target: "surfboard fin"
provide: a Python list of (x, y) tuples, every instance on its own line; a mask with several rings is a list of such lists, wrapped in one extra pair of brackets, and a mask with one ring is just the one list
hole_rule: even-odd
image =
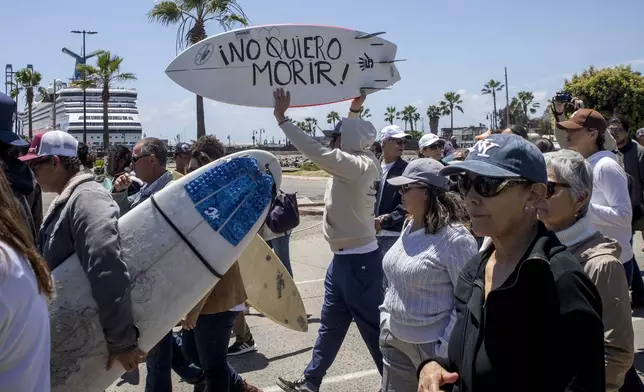
[(370, 33), (361, 35), (356, 37), (355, 39), (366, 39), (378, 36), (387, 33), (385, 32), (377, 32), (375, 33)]

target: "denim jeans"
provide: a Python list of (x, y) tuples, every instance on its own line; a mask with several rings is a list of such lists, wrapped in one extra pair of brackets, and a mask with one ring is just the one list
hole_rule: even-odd
[(195, 330), (182, 330), (183, 343), (182, 350), (186, 357), (201, 368), (204, 372), (208, 392), (243, 392), (243, 380), (229, 364), (227, 360), (228, 344), (232, 328), (238, 312), (227, 311), (219, 313), (199, 316)]
[(290, 258), (290, 250), (289, 246), (290, 244), (290, 231), (283, 236), (273, 239), (267, 242), (268, 244), (279, 258), (292, 278), (293, 275)]
[(312, 359), (304, 373), (308, 381), (318, 388), (327, 371), (333, 363), (341, 346), (352, 321), (355, 320), (358, 329), (380, 373), (382, 374), (383, 362), (379, 346), (380, 324), (380, 316), (379, 307), (383, 301), (382, 278), (383, 274), (382, 265), (382, 252), (378, 250), (365, 254), (335, 255), (327, 271), (325, 282), (325, 292), (317, 341), (314, 346)]
[(204, 375), (201, 369), (186, 359), (181, 350), (182, 343), (180, 335), (170, 332), (159, 341), (148, 353), (146, 360), (147, 375), (146, 379), (145, 392), (172, 392), (171, 370), (173, 370), (185, 381), (190, 384), (196, 384), (204, 381)]

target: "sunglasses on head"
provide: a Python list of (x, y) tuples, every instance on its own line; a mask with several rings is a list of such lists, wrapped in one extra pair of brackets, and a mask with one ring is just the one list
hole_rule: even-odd
[(557, 185), (558, 186), (568, 188), (572, 187), (570, 186), (572, 185), (565, 183), (560, 183), (551, 181), (547, 181), (547, 194), (546, 198), (549, 198), (553, 196), (556, 190)]
[(472, 187), (481, 197), (493, 197), (497, 195), (507, 188), (523, 184), (529, 184), (531, 181), (520, 178), (502, 178), (478, 176), (473, 179), (469, 179), (465, 174), (458, 177), (458, 188), (463, 195), (466, 195)]

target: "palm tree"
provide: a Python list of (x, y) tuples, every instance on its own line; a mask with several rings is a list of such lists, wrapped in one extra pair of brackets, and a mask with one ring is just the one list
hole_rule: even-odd
[(87, 143), (87, 139), (86, 124), (87, 120), (86, 101), (86, 90), (89, 88), (95, 87), (95, 81), (88, 78), (85, 72), (80, 73), (82, 79), (73, 80), (70, 85), (74, 87), (80, 88), (83, 92), (84, 99), (83, 100), (83, 143)]
[(400, 112), (397, 111), (396, 107), (392, 106), (386, 108), (385, 119), (385, 121), (389, 122), (390, 125), (393, 125), (394, 120), (399, 120), (400, 118)]
[(306, 123), (309, 130), (309, 134), (312, 134), (313, 137), (315, 137), (315, 132), (318, 125), (317, 119), (316, 119), (312, 117), (308, 117), (304, 119), (305, 124)]
[(33, 137), (32, 116), (32, 110), (34, 98), (34, 89), (42, 94), (41, 88), (39, 86), (42, 79), (42, 75), (30, 68), (24, 68), (16, 72), (15, 76), (16, 82), (13, 87), (11, 94), (12, 97), (17, 97), (20, 91), (23, 90), (26, 92), (26, 100), (28, 108), (28, 133), (30, 141)]
[(339, 113), (335, 111), (330, 111), (327, 115), (327, 123), (333, 125), (334, 128), (336, 124), (336, 123), (341, 120)]
[(496, 115), (497, 115), (496, 98), (496, 92), (502, 90), (504, 86), (500, 81), (496, 81), (492, 79), (485, 85), (481, 92), (484, 95), (489, 94), (493, 94), (494, 115), (495, 113), (494, 124), (495, 129), (498, 125)]
[(526, 120), (528, 120), (528, 112), (535, 114), (540, 106), (540, 102), (534, 102), (535, 97), (533, 93), (528, 91), (521, 91), (517, 93), (518, 100), (521, 106), (523, 112), (525, 116)]
[(299, 121), (295, 124), (306, 133), (309, 134), (311, 133), (310, 125), (307, 122), (303, 121)]
[(80, 72), (85, 74), (88, 80), (91, 80), (102, 87), (102, 92), (101, 94), (103, 106), (103, 151), (107, 152), (109, 148), (109, 127), (108, 104), (110, 97), (110, 87), (115, 83), (136, 80), (136, 76), (132, 73), (122, 73), (120, 69), (123, 58), (112, 54), (108, 51), (103, 51), (98, 55), (96, 66), (84, 64), (79, 64), (77, 67)]
[[(178, 24), (177, 37), (177, 51), (207, 38), (205, 23), (214, 19), (226, 32), (236, 25), (248, 26), (249, 20), (237, 0), (165, 0), (157, 3), (148, 14), (149, 20), (166, 26)], [(197, 138), (205, 135), (203, 97), (196, 95)]]
[(363, 119), (364, 118), (369, 118), (371, 117), (370, 110), (369, 108), (365, 108), (364, 106), (361, 106), (359, 114), (359, 118)]
[(408, 105), (403, 108), (401, 119), (405, 122), (405, 131), (407, 128), (408, 123), (411, 129), (410, 130), (414, 131), (415, 122), (419, 121), (420, 116), (417, 112), (417, 108), (412, 105)]
[(437, 135), (440, 116), (443, 114), (443, 110), (440, 106), (436, 105), (432, 105), (428, 107), (426, 113), (429, 119), (430, 129), (431, 133)]
[(462, 103), (461, 95), (451, 91), (444, 94), (444, 101), (441, 101), (440, 105), (443, 110), (443, 115), (450, 115), (450, 128), (452, 132), (454, 128), (453, 115), (455, 109), (463, 113), (464, 112), (461, 106), (463, 102)]

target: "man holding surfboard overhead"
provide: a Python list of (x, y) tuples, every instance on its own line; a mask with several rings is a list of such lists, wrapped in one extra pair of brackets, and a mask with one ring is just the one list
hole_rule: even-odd
[(324, 376), (336, 357), (352, 321), (354, 320), (381, 374), (382, 370), (382, 358), (379, 348), (379, 306), (383, 301), (382, 276), (382, 255), (378, 246), (374, 224), (375, 184), (380, 177), (380, 165), (370, 149), (378, 133), (372, 124), (359, 118), (360, 108), (366, 97), (365, 92), (352, 101), (348, 117), (343, 119), (332, 136), (331, 148), (324, 146), (293, 124), (285, 114), (290, 105), (291, 94), (280, 88), (274, 92), (274, 115), (280, 127), (291, 142), (300, 152), (332, 176), (326, 187), (323, 233), (334, 254), (325, 278), (325, 294), (318, 337), (313, 350), (313, 358), (301, 376), (291, 382), (278, 376), (277, 385), (286, 392), (317, 392)]

